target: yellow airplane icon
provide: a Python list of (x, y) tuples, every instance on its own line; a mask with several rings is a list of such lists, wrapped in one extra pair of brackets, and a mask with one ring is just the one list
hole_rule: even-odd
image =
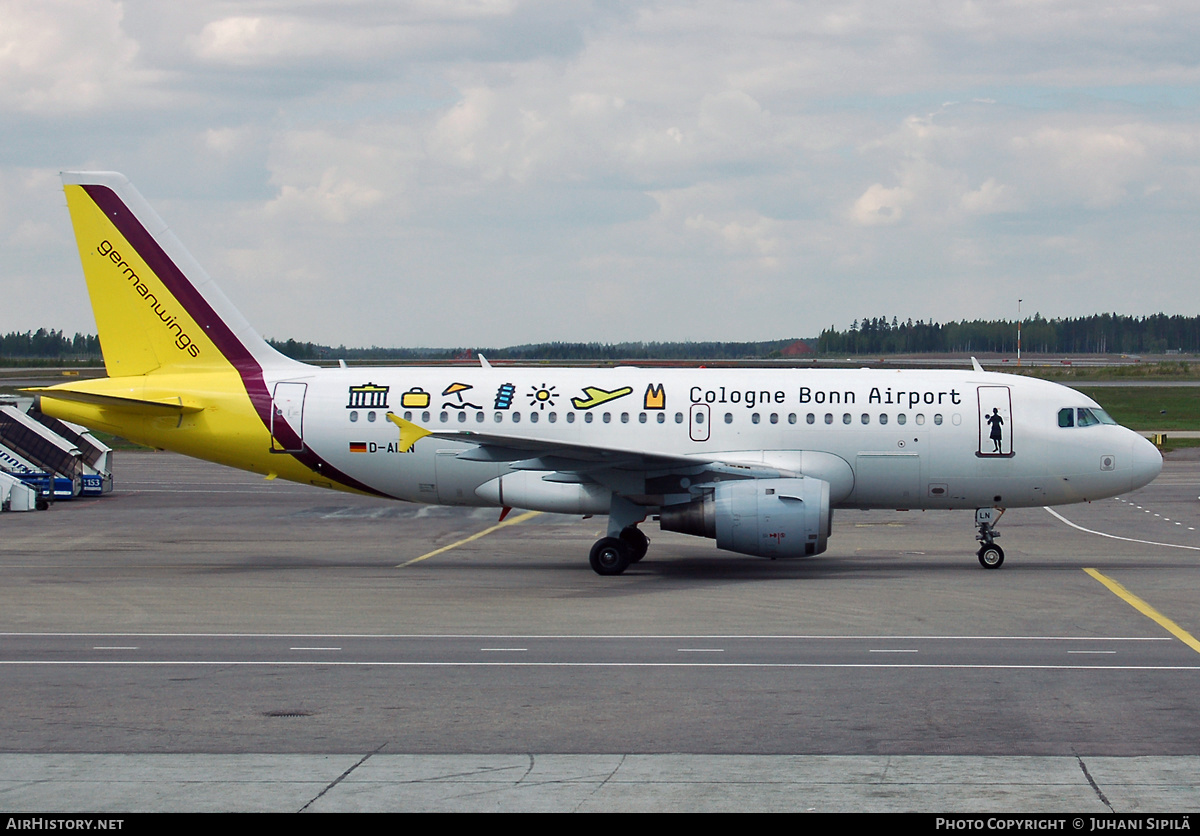
[(622, 397), (632, 393), (633, 389), (629, 387), (608, 391), (595, 387), (585, 386), (583, 389), (588, 398), (572, 398), (572, 404), (577, 409), (586, 410)]

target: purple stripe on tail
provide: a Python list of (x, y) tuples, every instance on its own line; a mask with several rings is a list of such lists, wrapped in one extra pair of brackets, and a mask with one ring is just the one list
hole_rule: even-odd
[[(254, 408), (265, 428), (271, 429), (272, 399), (259, 362), (127, 207), (120, 197), (108, 187), (93, 184), (82, 186), (98, 207), (115, 226), (214, 344), (237, 371)], [(275, 436), (285, 447), (304, 448), (299, 452), (289, 454), (319, 475), (348, 487), (379, 496), (387, 495), (339, 471), (301, 443), (299, 436), (287, 424), (276, 428)]]

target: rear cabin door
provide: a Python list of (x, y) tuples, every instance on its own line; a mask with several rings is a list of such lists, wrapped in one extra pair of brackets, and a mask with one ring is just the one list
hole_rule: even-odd
[(272, 451), (284, 453), (300, 452), (304, 449), (303, 436), (303, 415), (307, 384), (292, 382), (282, 382), (275, 385), (272, 403), (271, 419)]

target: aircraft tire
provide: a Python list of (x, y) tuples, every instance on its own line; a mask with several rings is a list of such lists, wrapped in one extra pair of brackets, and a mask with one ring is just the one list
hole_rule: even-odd
[(981, 565), (987, 569), (997, 569), (1002, 566), (1004, 559), (1004, 552), (998, 545), (982, 546), (978, 553), (978, 558)]
[(649, 538), (641, 531), (631, 525), (620, 532), (619, 538), (626, 546), (630, 554), (629, 563), (636, 563), (643, 559), (647, 553), (650, 542)]
[(596, 573), (603, 576), (618, 575), (624, 572), (628, 567), (631, 561), (630, 549), (621, 539), (613, 537), (606, 537), (599, 540), (593, 545), (589, 557), (589, 561), (592, 568)]

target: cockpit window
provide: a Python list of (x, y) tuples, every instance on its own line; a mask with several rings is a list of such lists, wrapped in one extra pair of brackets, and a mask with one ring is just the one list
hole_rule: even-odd
[(1058, 427), (1085, 427), (1106, 424), (1114, 425), (1118, 423), (1113, 419), (1102, 409), (1098, 407), (1090, 408), (1073, 408), (1068, 407), (1058, 410)]

